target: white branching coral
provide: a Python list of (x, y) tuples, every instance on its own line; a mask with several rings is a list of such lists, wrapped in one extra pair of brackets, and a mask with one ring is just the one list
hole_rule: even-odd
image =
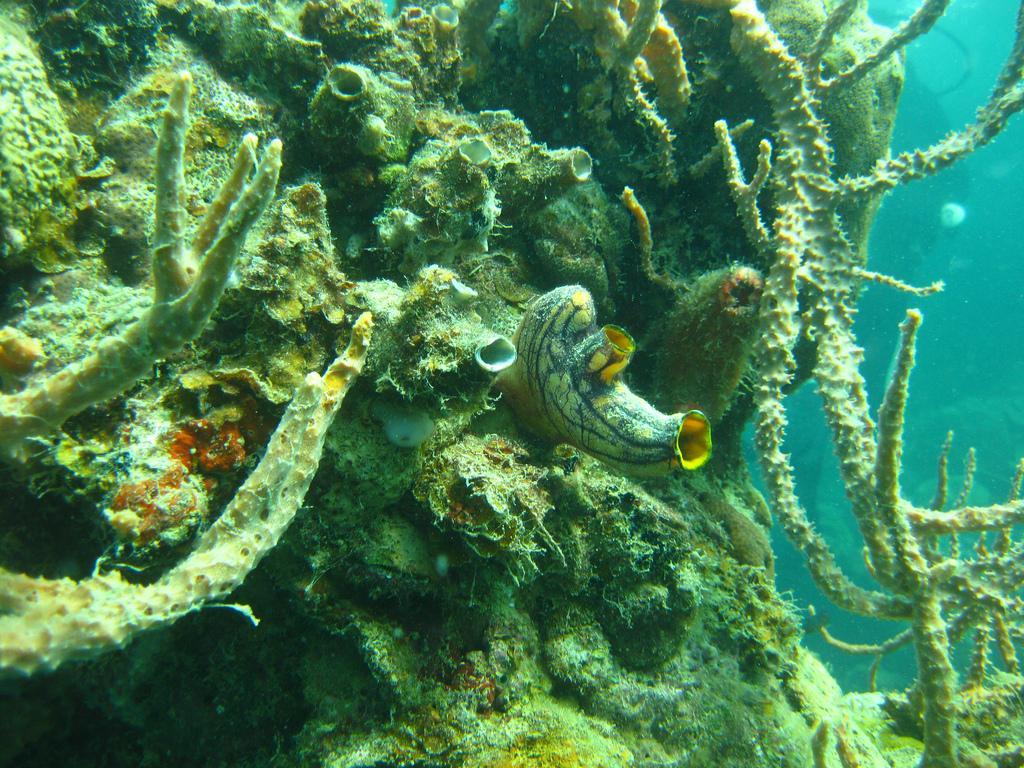
[[(0, 570), (0, 674), (30, 674), (126, 645), (139, 632), (169, 623), (231, 593), (276, 544), (299, 509), (319, 463), (327, 430), (364, 363), (373, 324), (369, 312), (356, 319), (347, 349), (320, 375), (311, 372), (297, 389), (257, 467), (185, 559), (149, 585), (132, 584), (115, 571), (80, 580), (41, 578)], [(163, 120), (157, 151), (157, 183), (153, 259), (154, 305), (120, 336), (103, 340), (94, 353), (14, 395), (0, 396), (0, 450), (13, 457), (33, 438), (48, 433), (85, 408), (122, 392), (149, 372), (154, 363), (201, 333), (217, 306), (245, 237), (274, 195), (281, 164), (281, 142), (272, 141), (258, 165), (255, 158), (255, 136), (245, 136), (231, 172), (188, 246), (184, 243), (183, 158), (191, 77), (183, 72), (175, 82)]]

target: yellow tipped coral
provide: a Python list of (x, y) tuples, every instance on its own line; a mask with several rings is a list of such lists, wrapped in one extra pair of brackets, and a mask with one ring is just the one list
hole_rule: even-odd
[(538, 297), (527, 310), (516, 334), (517, 362), (499, 375), (495, 383), (510, 401), (518, 416), (533, 430), (554, 441), (568, 443), (614, 467), (633, 474), (659, 474), (677, 467), (696, 470), (708, 460), (711, 450), (710, 424), (704, 414), (696, 410), (670, 415), (662, 413), (631, 391), (620, 379), (636, 346), (631, 335), (613, 324), (597, 328), (593, 298), (582, 286), (563, 286)]

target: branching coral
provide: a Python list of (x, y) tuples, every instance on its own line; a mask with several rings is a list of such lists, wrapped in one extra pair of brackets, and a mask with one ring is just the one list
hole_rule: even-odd
[[(622, 72), (628, 80), (633, 101), (643, 121), (648, 124), (661, 143), (667, 177), (671, 177), (673, 168), (671, 146), (675, 137), (671, 129), (684, 121), (691, 96), (691, 85), (680, 42), (675, 31), (661, 11), (661, 0), (628, 0), (624, 2), (591, 0), (571, 4), (573, 17), (581, 29), (593, 29), (595, 50), (608, 68)], [(657, 92), (656, 100), (651, 98), (645, 90), (652, 86)]]
[(154, 362), (177, 350), (203, 330), (217, 306), (230, 277), (232, 269), (249, 231), (274, 196), (281, 163), (281, 141), (272, 141), (250, 180), (255, 162), (256, 136), (246, 135), (238, 151), (233, 168), (194, 235), (190, 247), (184, 242), (185, 226), (183, 161), (191, 76), (184, 72), (176, 80), (166, 109), (157, 150), (157, 174), (153, 260), (154, 304), (118, 337), (105, 338), (90, 356), (32, 384), (20, 392), (0, 397), (0, 455), (11, 457), (22, 453), (31, 439), (53, 432), (70, 417), (121, 392), (149, 372)]
[[(816, 583), (837, 605), (859, 614), (910, 622), (909, 634), (917, 654), (924, 723), (924, 768), (959, 766), (959, 747), (956, 735), (955, 674), (950, 658), (951, 643), (994, 613), (1006, 616), (1017, 609), (1024, 576), (1019, 551), (1007, 543), (997, 552), (982, 551), (972, 559), (952, 547), (946, 553), (933, 546), (933, 536), (961, 531), (1004, 530), (1024, 516), (1020, 501), (979, 510), (965, 506), (943, 514), (917, 509), (899, 495), (903, 417), (920, 313), (908, 312), (896, 366), (876, 424), (871, 418), (852, 324), (857, 292), (862, 280), (877, 280), (921, 294), (936, 288), (916, 289), (863, 269), (846, 235), (838, 206), (856, 196), (864, 196), (937, 172), (991, 140), (1024, 104), (1024, 5), (1018, 15), (1015, 44), (988, 103), (979, 111), (977, 121), (926, 149), (883, 160), (867, 175), (835, 179), (829, 133), (817, 110), (824, 91), (859, 77), (925, 31), (947, 5), (929, 0), (873, 54), (826, 80), (820, 72), (821, 53), (859, 4), (853, 0), (835, 6), (810, 54), (801, 59), (793, 57), (752, 0), (741, 0), (731, 8), (734, 47), (756, 77), (775, 114), (775, 148), (762, 141), (754, 180), (745, 182), (724, 121), (716, 126), (732, 191), (749, 238), (771, 260), (760, 311), (761, 332), (753, 349), (757, 374), (755, 439), (765, 480), (788, 535), (805, 556)], [(793, 348), (802, 333), (815, 339), (818, 357), (813, 374), (819, 386), (848, 498), (866, 544), (868, 564), (882, 591), (862, 589), (841, 571), (827, 542), (817, 533), (795, 493), (792, 467), (782, 448), (788, 422), (784, 400), (795, 367)], [(771, 186), (775, 208), (770, 226), (762, 217), (756, 202), (760, 188)], [(803, 285), (807, 299), (797, 302)]]
[[(129, 583), (116, 571), (81, 580), (36, 578), (0, 570), (0, 672), (32, 673), (123, 646), (140, 632), (170, 623), (233, 591), (276, 544), (297, 513), (318, 465), (327, 431), (347, 391), (361, 370), (369, 342), (372, 324), (367, 313), (356, 322), (348, 349), (320, 376), (312, 372), (296, 392), (268, 446), (265, 455), (214, 525), (207, 530), (189, 556), (157, 581), (146, 586)], [(238, 608), (251, 616), (246, 607)]]
[[(347, 390), (362, 369), (373, 325), (367, 312), (356, 321), (348, 348), (321, 377), (311, 372), (297, 390), (267, 448), (263, 459), (187, 559), (147, 586), (132, 584), (117, 572), (97, 573), (83, 580), (37, 578), (0, 569), (0, 673), (32, 673), (124, 645), (139, 632), (171, 622), (234, 590), (277, 542), (299, 509), (319, 462), (325, 436)], [(121, 336), (104, 340), (94, 354), (17, 394), (0, 398), (0, 424), (3, 428), (3, 447), (9, 454), (35, 436), (45, 434), (76, 413), (122, 391), (144, 375), (157, 360), (179, 348), (205, 327), (225, 288), (231, 269), (248, 231), (273, 197), (280, 166), (281, 142), (272, 142), (253, 178), (255, 136), (245, 137), (233, 170), (187, 248), (184, 242), (185, 215), (182, 205), (183, 157), (190, 75), (182, 74), (176, 80), (164, 118), (157, 153), (158, 170), (153, 263), (155, 305)]]

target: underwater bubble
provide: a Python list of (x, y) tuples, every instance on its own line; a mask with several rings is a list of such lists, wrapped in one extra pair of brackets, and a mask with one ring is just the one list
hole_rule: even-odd
[(490, 373), (497, 373), (513, 365), (517, 358), (516, 348), (512, 341), (503, 336), (496, 336), (476, 349), (474, 359), (480, 368)]
[(448, 575), (450, 564), (450, 560), (447, 554), (441, 553), (436, 556), (434, 563), (435, 571), (439, 577), (444, 578)]
[(965, 207), (958, 203), (950, 201), (941, 206), (939, 215), (941, 225), (946, 228), (957, 228), (965, 221), (967, 213)]
[(432, 436), (435, 426), (433, 421), (427, 413), (405, 405), (376, 401), (371, 408), (371, 414), (381, 423), (387, 440), (397, 446), (405, 448), (416, 448)]

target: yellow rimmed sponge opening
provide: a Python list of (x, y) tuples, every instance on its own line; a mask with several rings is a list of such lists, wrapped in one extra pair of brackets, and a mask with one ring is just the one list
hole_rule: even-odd
[(704, 465), (710, 457), (712, 449), (712, 442), (710, 422), (705, 414), (698, 410), (691, 410), (683, 413), (676, 439), (676, 456), (683, 469), (694, 470)]
[(618, 326), (609, 324), (602, 327), (606, 342), (604, 349), (606, 360), (600, 370), (601, 379), (607, 383), (611, 382), (628, 364), (636, 346), (634, 339), (626, 330)]

